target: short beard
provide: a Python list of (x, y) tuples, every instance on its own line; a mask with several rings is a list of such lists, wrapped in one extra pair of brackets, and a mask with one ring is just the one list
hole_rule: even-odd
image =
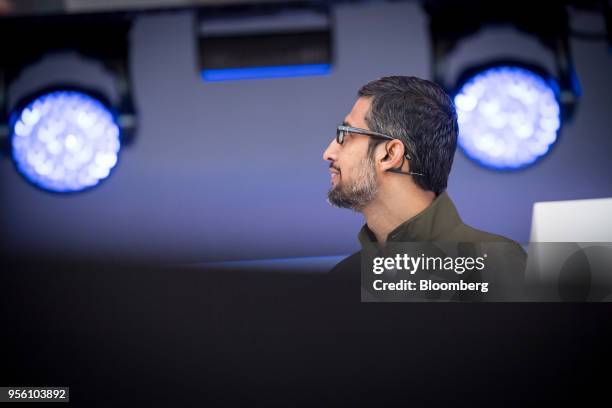
[(363, 210), (374, 199), (378, 192), (378, 185), (374, 162), (371, 156), (356, 170), (355, 180), (351, 184), (343, 186), (342, 181), (328, 191), (328, 203), (339, 208), (347, 208), (359, 212)]

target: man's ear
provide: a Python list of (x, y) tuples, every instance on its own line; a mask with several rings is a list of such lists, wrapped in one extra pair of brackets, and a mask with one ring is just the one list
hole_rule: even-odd
[(403, 164), (404, 160), (405, 148), (402, 142), (398, 140), (394, 140), (381, 144), (381, 152), (382, 158), (380, 163), (382, 171), (386, 171), (392, 169), (400, 169)]

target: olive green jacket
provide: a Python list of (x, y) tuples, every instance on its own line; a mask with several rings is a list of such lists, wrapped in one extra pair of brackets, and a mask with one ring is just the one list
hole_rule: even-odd
[[(424, 242), (422, 241), (469, 243), (485, 246), (489, 243), (503, 243), (504, 252), (503, 256), (515, 265), (524, 265), (526, 261), (526, 254), (522, 247), (515, 242), (505, 237), (478, 230), (463, 223), (454, 204), (445, 191), (435, 198), (433, 202), (422, 212), (398, 226), (388, 235), (387, 242)], [(345, 259), (335, 266), (330, 273), (336, 276), (348, 275), (359, 276), (361, 257), (361, 250)], [(363, 248), (376, 243), (376, 237), (365, 224), (357, 236)]]

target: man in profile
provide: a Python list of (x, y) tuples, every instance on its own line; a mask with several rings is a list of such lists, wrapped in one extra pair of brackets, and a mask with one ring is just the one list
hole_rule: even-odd
[[(323, 159), (330, 162), (331, 185), (327, 200), (336, 207), (352, 209), (364, 215), (366, 223), (357, 236), (363, 248), (372, 244), (384, 245), (389, 242), (461, 242), (465, 243), (496, 242), (506, 243), (513, 249), (508, 255), (524, 264), (526, 255), (520, 246), (507, 238), (481, 231), (464, 224), (446, 190), (456, 148), (458, 128), (456, 112), (449, 96), (435, 83), (415, 77), (391, 76), (372, 81), (360, 88), (356, 102), (342, 124), (337, 128), (336, 137), (323, 153)], [(352, 275), (359, 274), (361, 251), (343, 260), (331, 272), (335, 274), (348, 273)]]

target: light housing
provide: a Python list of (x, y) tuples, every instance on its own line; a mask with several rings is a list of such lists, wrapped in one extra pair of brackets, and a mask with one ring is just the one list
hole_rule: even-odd
[(327, 75), (332, 71), (333, 40), (331, 8), (326, 5), (311, 6), (298, 5), (279, 8), (271, 5), (262, 7), (245, 14), (237, 10), (220, 13), (201, 11), (198, 16), (197, 38), (199, 71), (203, 80), (207, 82), (316, 76)]
[[(471, 40), (475, 34), (488, 30), (493, 27), (512, 27), (532, 41), (537, 41), (545, 51), (543, 58), (552, 59), (551, 70), (558, 85), (554, 91), (560, 110), (560, 116), (564, 125), (570, 123), (576, 114), (581, 94), (581, 90), (571, 52), (569, 36), (571, 30), (566, 4), (545, 2), (531, 4), (528, 12), (512, 3), (487, 2), (482, 0), (470, 2), (451, 2), (440, 0), (424, 0), (422, 4), (429, 17), (429, 31), (431, 42), (431, 76), (434, 82), (438, 83), (451, 95), (457, 95), (467, 81), (453, 81), (451, 75), (451, 60), (459, 45)], [(460, 138), (460, 144), (468, 156), (488, 168), (497, 169), (523, 169), (550, 150), (553, 141), (546, 146), (532, 146), (535, 158), (521, 157), (508, 158), (502, 161), (477, 154), (470, 154), (470, 147), (466, 148), (465, 138)], [(518, 66), (529, 69), (536, 75), (531, 78), (539, 76), (553, 88), (551, 77), (546, 73), (528, 67), (545, 62), (526, 53), (522, 56), (514, 54), (511, 58), (520, 58)], [(499, 60), (508, 58), (501, 48), (480, 56), (479, 60), (495, 58)], [(471, 67), (472, 75), (483, 67)], [(528, 134), (526, 126), (519, 133)], [(460, 99), (459, 105), (470, 102)], [(480, 143), (494, 145), (487, 141)], [(523, 150), (519, 155), (526, 155)], [(499, 150), (499, 146), (492, 148)]]

